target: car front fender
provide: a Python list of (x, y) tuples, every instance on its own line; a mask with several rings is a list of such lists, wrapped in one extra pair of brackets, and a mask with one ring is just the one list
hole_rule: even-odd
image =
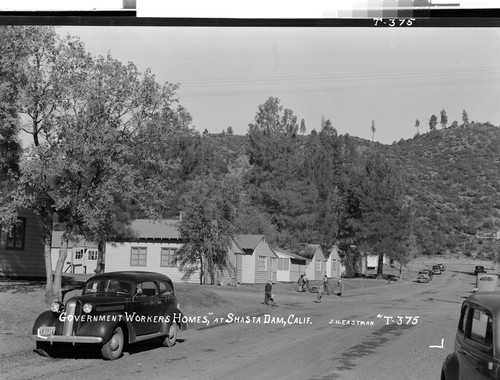
[(35, 321), (32, 330), (32, 335), (38, 335), (38, 327), (54, 327), (54, 325), (56, 329), (55, 331), (55, 335), (59, 335), (62, 334), (63, 326), (64, 322), (59, 319), (60, 313), (55, 313), (49, 310), (40, 314)]
[(444, 379), (441, 380), (458, 380), (459, 378), (459, 364), (458, 359), (456, 353), (450, 353), (446, 358), (443, 364), (442, 369), (442, 374), (444, 375)]
[(127, 341), (130, 342), (135, 340), (135, 331), (132, 324), (128, 322), (125, 314), (114, 313), (110, 314), (105, 314), (88, 317), (95, 317), (95, 319), (89, 319), (79, 327), (77, 335), (82, 336), (86, 336), (103, 337), (103, 342), (107, 342), (111, 337), (115, 328), (119, 324), (126, 328), (125, 332), (128, 337)]

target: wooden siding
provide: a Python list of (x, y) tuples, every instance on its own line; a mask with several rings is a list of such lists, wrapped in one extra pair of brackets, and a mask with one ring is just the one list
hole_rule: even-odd
[[(310, 280), (321, 280), (326, 272), (326, 260), (322, 252), (321, 248), (317, 248), (312, 259), (308, 263), (305, 270), (307, 278)], [(319, 259), (321, 262), (321, 270), (319, 271), (316, 270), (316, 263)]]
[(257, 270), (256, 266), (257, 266), (255, 255), (243, 255), (242, 258), (242, 270), (241, 283), (255, 283), (255, 274)]
[[(255, 266), (254, 265), (255, 274), (255, 278), (254, 283), (266, 283), (270, 279), (276, 279), (276, 272), (273, 273), (271, 270), (271, 262), (270, 258), (275, 258), (277, 261), (277, 257), (274, 253), (271, 248), (265, 240), (263, 240), (258, 244), (253, 253)], [(267, 257), (267, 266), (266, 271), (259, 271), (259, 259), (258, 261), (259, 256), (263, 256)]]
[[(85, 251), (83, 255), (87, 255), (87, 266), (86, 273), (94, 274), (97, 267), (97, 260), (89, 260), (88, 255), (91, 251), (95, 251), (96, 257), (98, 252), (97, 248), (92, 248), (74, 247), (67, 250), (67, 256), (63, 268), (63, 273), (71, 273), (71, 265), (72, 255), (74, 255), (74, 252), (82, 249)], [(83, 266), (84, 260), (73, 257), (74, 271), (73, 273), (85, 273)], [(54, 271), (60, 252), (60, 248), (52, 248), (51, 252), (52, 270)]]
[[(216, 284), (225, 285), (230, 284), (234, 284), (239, 282), (237, 275), (237, 261), (235, 251), (240, 251), (235, 245), (233, 241), (231, 246), (228, 250), (227, 267), (222, 270), (216, 270)], [(240, 256), (242, 254), (236, 254)]]
[[(176, 267), (161, 267), (161, 248), (179, 249), (182, 244), (168, 243), (154, 243), (132, 242), (126, 242), (124, 243), (107, 243), (106, 246), (105, 272), (134, 270), (139, 271), (150, 271), (164, 274), (170, 277), (173, 282), (186, 282), (199, 284), (199, 271), (194, 272), (187, 281), (182, 279), (182, 272)], [(147, 251), (146, 266), (131, 266), (131, 251), (132, 247), (145, 247)]]
[(41, 218), (37, 215), (31, 212), (23, 212), (19, 215), (26, 219), (25, 231), (24, 250), (6, 250), (6, 238), (7, 236), (5, 232), (0, 232), (0, 276), (23, 278), (46, 278), (44, 253), (43, 234), (43, 227)]

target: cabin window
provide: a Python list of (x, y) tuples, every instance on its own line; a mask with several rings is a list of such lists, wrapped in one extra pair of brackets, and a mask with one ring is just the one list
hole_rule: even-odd
[(322, 270), (322, 261), (320, 260), (316, 260), (316, 271), (319, 272)]
[(176, 249), (168, 248), (162, 248), (161, 251), (161, 267), (174, 267), (176, 266), (175, 261), (175, 257)]
[(259, 271), (267, 271), (267, 257), (265, 256), (259, 256), (258, 261), (258, 265)]
[(74, 258), (77, 260), (81, 260), (83, 257), (84, 251), (82, 250), (76, 250)]
[(336, 259), (332, 259), (332, 270), (336, 270), (336, 265), (337, 261)]
[(289, 270), (289, 259), (285, 258), (282, 258), (278, 259), (278, 270)]
[(24, 250), (25, 244), (25, 240), (26, 218), (18, 218), (17, 222), (14, 225), (9, 233), (7, 233), (6, 240), (6, 249), (11, 250)]
[(147, 260), (147, 248), (145, 247), (132, 247), (131, 250), (131, 256), (130, 265), (133, 266), (146, 266)]
[(98, 256), (98, 252), (95, 250), (91, 250), (89, 251), (88, 252), (88, 260), (95, 260), (93, 261), (97, 260)]

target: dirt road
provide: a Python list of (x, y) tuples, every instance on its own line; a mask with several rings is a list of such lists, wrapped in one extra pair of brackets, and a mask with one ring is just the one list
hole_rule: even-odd
[[(323, 303), (314, 303), (315, 295), (308, 293), (279, 295), (279, 306), (263, 308), (264, 313), (257, 315), (234, 315), (229, 313), (215, 323), (212, 315), (206, 315), (211, 324), (191, 324), (191, 328), (180, 335), (181, 340), (173, 348), (162, 348), (155, 342), (137, 344), (120, 359), (111, 362), (103, 361), (92, 351), (79, 358), (71, 355), (67, 358), (50, 359), (41, 357), (33, 352), (34, 343), (0, 357), (1, 378), (16, 379), (57, 378), (72, 379), (164, 379), (258, 379), (426, 379), (439, 378), (441, 365), (446, 355), (451, 351), (461, 303), (470, 293), (474, 277), (461, 267), (450, 267), (427, 284), (407, 282), (348, 292), (347, 297), (323, 296)], [(216, 291), (226, 298), (237, 297), (239, 302), (262, 304), (264, 294), (234, 292), (219, 287)]]

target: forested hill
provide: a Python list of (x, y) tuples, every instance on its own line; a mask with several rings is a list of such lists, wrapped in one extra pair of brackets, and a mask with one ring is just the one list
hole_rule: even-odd
[(493, 249), (491, 240), (470, 239), (470, 235), (491, 235), (500, 229), (499, 211), (500, 207), (500, 129), (490, 124), (475, 124), (438, 130), (417, 136), (409, 140), (402, 140), (389, 146), (383, 146), (383, 150), (399, 167), (404, 178), (406, 194), (414, 203), (422, 216), (420, 223), (437, 238), (445, 242), (448, 249), (468, 252), (479, 251), (489, 251)]
[[(476, 239), (475, 234), (491, 235), (500, 229), (500, 129), (490, 124), (470, 123), (472, 124), (441, 129), (418, 135), (411, 139), (399, 141), (390, 145), (376, 143), (353, 137), (349, 140), (357, 147), (357, 151), (363, 153), (378, 151), (390, 160), (398, 168), (407, 202), (416, 209), (415, 232), (420, 237), (419, 249), (421, 253), (431, 254), (448, 252), (479, 253), (491, 253), (495, 248), (492, 239)], [(209, 135), (214, 154), (227, 165), (227, 170), (244, 176), (250, 168), (247, 154), (248, 136), (218, 135)], [(305, 210), (303, 215), (295, 215), (296, 218), (308, 219), (316, 217), (308, 204), (312, 201), (299, 193), (304, 191), (302, 186), (297, 186), (297, 195), (293, 202), (304, 202), (303, 208), (296, 205), (296, 208)], [(309, 135), (298, 135), (298, 139), (302, 150), (308, 149)], [(306, 236), (311, 236), (311, 241), (315, 240), (313, 231), (309, 235), (299, 233), (303, 241)], [(271, 225), (280, 219), (272, 216), (269, 218)], [(302, 228), (317, 229), (312, 222)], [(301, 228), (296, 225), (287, 233), (298, 234), (293, 228)], [(277, 228), (283, 235), (283, 229), (287, 227), (282, 225)], [(256, 207), (264, 212), (265, 208)]]

